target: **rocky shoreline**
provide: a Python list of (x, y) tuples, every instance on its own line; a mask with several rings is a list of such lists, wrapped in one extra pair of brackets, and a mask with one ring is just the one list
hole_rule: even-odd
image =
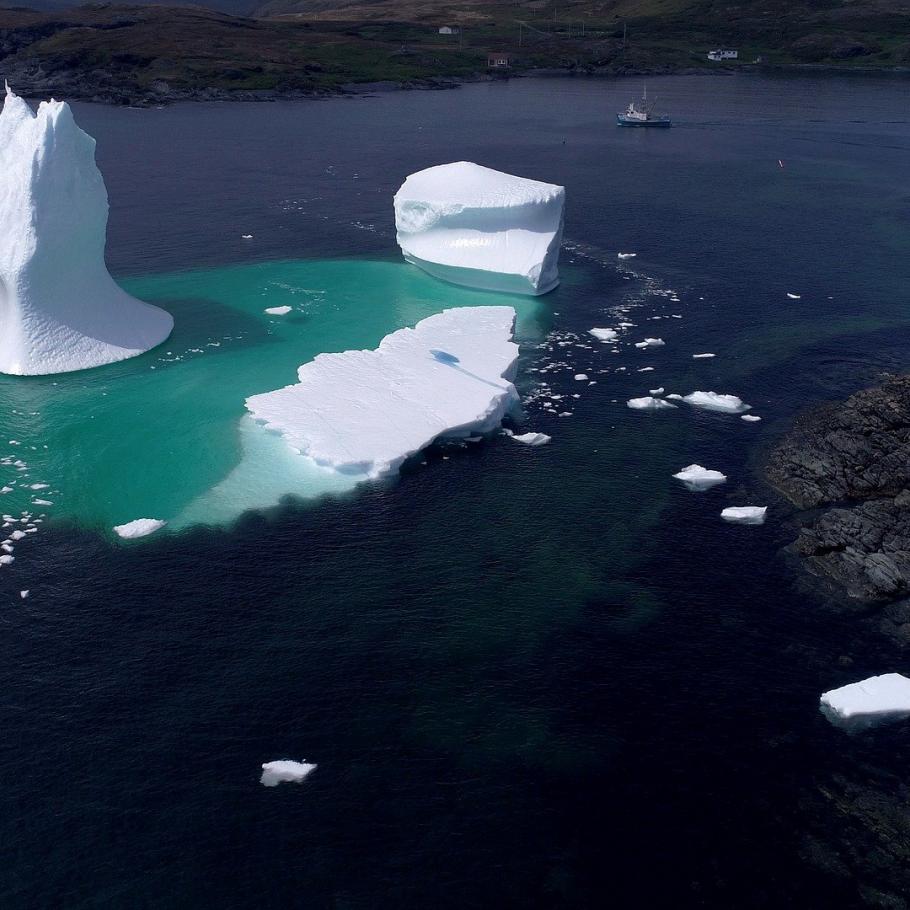
[(842, 403), (828, 404), (801, 416), (765, 462), (767, 480), (799, 510), (800, 530), (793, 548), (809, 571), (833, 584), (839, 590), (859, 601), (884, 605), (881, 628), (896, 642), (910, 647), (910, 602), (901, 599), (910, 597), (910, 376), (889, 377), (881, 386), (857, 392)]

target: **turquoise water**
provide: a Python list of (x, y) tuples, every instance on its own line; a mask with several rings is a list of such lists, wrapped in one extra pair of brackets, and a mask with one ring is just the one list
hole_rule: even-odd
[[(103, 531), (138, 517), (165, 518), (173, 529), (195, 524), (226, 525), (247, 509), (272, 506), (288, 495), (305, 498), (351, 490), (352, 481), (293, 454), (276, 434), (267, 433), (243, 415), (246, 397), (296, 382), (296, 368), (321, 352), (375, 347), (384, 336), (449, 307), (512, 304), (518, 313), (517, 336), (529, 342), (540, 338), (539, 304), (531, 298), (498, 295), (462, 289), (434, 280), (404, 262), (373, 260), (317, 260), (269, 262), (149, 276), (121, 282), (131, 294), (164, 307), (175, 316), (175, 331), (164, 345), (138, 358), (96, 370), (54, 377), (0, 380), (0, 408), (9, 413), (10, 457), (29, 466), (5, 465), (4, 482), (16, 485), (2, 500), (6, 513), (45, 512), (49, 521), (67, 521)], [(293, 310), (285, 316), (270, 316), (264, 309), (288, 304)], [(48, 484), (47, 489), (29, 490), (32, 483)]]

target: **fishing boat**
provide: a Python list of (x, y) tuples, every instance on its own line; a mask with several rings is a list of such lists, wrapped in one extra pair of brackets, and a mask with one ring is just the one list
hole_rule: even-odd
[(648, 102), (646, 85), (644, 86), (642, 99), (638, 104), (634, 101), (630, 102), (626, 111), (617, 114), (617, 125), (628, 127), (661, 127), (666, 128), (672, 125), (670, 117), (666, 115), (658, 115), (653, 112), (656, 101)]

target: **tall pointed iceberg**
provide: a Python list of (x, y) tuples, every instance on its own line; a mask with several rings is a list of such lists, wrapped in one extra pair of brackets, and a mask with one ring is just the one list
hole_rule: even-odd
[(142, 353), (166, 340), (174, 324), (169, 313), (129, 296), (112, 280), (104, 261), (108, 205), (107, 191), (94, 159), (95, 141), (77, 126), (69, 106), (59, 101), (42, 102), (35, 115), (26, 102), (8, 89), (0, 118), (0, 372), (18, 375), (50, 374), (84, 369), (122, 360)]
[(394, 197), (397, 238), (405, 259), (437, 277), (461, 285), (488, 290), (537, 295), (546, 293), (558, 285), (558, 259), (563, 227), (564, 187), (518, 177), (465, 161), (428, 168), (409, 176)]

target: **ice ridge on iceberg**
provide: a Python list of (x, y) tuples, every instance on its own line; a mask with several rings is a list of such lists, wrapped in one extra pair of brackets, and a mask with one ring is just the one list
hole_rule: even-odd
[(512, 380), (519, 348), (512, 339), (516, 312), (509, 306), (451, 308), (386, 336), (376, 349), (321, 354), (298, 369), (299, 383), (248, 398), (245, 404), (255, 420), (281, 435), (291, 448), (321, 466), (360, 479), (372, 479), (397, 472), (404, 461), (439, 438), (463, 438), (494, 430), (519, 398)]
[(0, 372), (18, 375), (52, 374), (99, 366), (141, 354), (166, 340), (174, 324), (170, 314), (131, 297), (116, 284), (107, 270), (104, 259), (108, 206), (105, 184), (94, 160), (95, 141), (77, 126), (69, 106), (61, 101), (41, 102), (35, 114), (26, 102), (7, 88), (0, 120), (0, 252)]
[(397, 240), (405, 258), (434, 276), (461, 285), (488, 290), (537, 295), (548, 292), (558, 285), (558, 260), (563, 228), (564, 187), (502, 173), (470, 162), (465, 161), (431, 167), (408, 176), (394, 197)]

